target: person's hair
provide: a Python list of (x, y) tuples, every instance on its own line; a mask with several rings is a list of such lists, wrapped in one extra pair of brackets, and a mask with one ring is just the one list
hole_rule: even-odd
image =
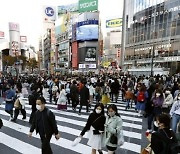
[(44, 97), (42, 96), (40, 96), (40, 98), (39, 96), (37, 100), (40, 100), (42, 104), (46, 104), (46, 101)]
[(61, 86), (61, 90), (65, 88), (65, 85), (63, 83)]
[(77, 83), (76, 80), (73, 80), (73, 84), (76, 84)]
[(95, 111), (97, 107), (101, 107), (102, 111), (101, 112), (102, 115), (104, 115), (104, 105), (101, 103), (97, 103), (94, 108), (93, 112), (97, 112)]
[(170, 116), (167, 114), (164, 113), (159, 115), (156, 117), (156, 121), (157, 120), (161, 123), (163, 123), (165, 128), (169, 128), (170, 130), (170, 125), (171, 121)]
[(120, 116), (118, 112), (117, 106), (114, 104), (110, 104), (107, 109), (108, 112), (109, 109), (113, 109), (111, 110), (115, 111), (115, 115), (118, 116)]
[(155, 92), (155, 94), (158, 93), (160, 93), (160, 97), (163, 97), (163, 91), (161, 89), (157, 89)]

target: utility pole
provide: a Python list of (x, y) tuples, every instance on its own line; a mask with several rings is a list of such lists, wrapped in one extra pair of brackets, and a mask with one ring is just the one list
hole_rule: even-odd
[(122, 30), (122, 40), (121, 44), (122, 44), (121, 48), (121, 52), (120, 65), (122, 68), (123, 70), (124, 60), (125, 47), (126, 33), (126, 0), (124, 0), (123, 11), (123, 17), (122, 21), (123, 19)]
[(153, 44), (153, 49), (151, 49), (151, 76), (155, 75), (154, 74), (153, 71), (154, 59), (154, 54), (155, 46)]

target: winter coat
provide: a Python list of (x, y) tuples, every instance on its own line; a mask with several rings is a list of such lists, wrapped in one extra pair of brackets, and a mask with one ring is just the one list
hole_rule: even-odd
[(106, 117), (105, 128), (103, 140), (103, 142), (105, 146), (115, 147), (119, 146), (116, 144), (111, 144), (110, 142), (110, 138), (112, 134), (119, 134), (122, 130), (122, 123), (123, 125), (122, 119), (118, 116), (114, 115), (116, 116), (110, 117), (108, 116)]
[(67, 101), (67, 97), (66, 96), (67, 94), (65, 90), (63, 88), (60, 92), (58, 99), (57, 104), (66, 103)]
[(80, 91), (80, 105), (88, 105), (89, 101), (89, 97), (90, 97), (89, 93), (89, 89), (85, 86), (83, 86)]
[(171, 106), (173, 103), (173, 98), (172, 94), (168, 94), (168, 96), (164, 95), (164, 99), (165, 98), (162, 106), (163, 108), (167, 108)]

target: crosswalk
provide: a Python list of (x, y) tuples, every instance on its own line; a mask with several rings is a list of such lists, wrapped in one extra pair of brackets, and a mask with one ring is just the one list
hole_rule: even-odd
[[(51, 141), (51, 146), (54, 154), (91, 154), (91, 148), (87, 144), (88, 138), (86, 133), (81, 142), (77, 146), (73, 147), (72, 143), (74, 140), (81, 132), (86, 123), (89, 113), (86, 113), (85, 107), (81, 110), (81, 115), (76, 114), (78, 113), (73, 112), (71, 107), (69, 104), (67, 111), (61, 111), (57, 110), (57, 106), (53, 104), (47, 103), (46, 106), (55, 114), (58, 126), (58, 131), (59, 129), (61, 135), (61, 139), (57, 141), (54, 136)], [(23, 99), (26, 101), (26, 105), (27, 119), (23, 120), (20, 114), (16, 123), (8, 121), (10, 116), (4, 111), (5, 103), (0, 104), (0, 117), (2, 118), (4, 125), (0, 131), (0, 153), (3, 154), (7, 153), (16, 154), (22, 153), (25, 154), (41, 154), (41, 144), (39, 136), (34, 133), (31, 139), (26, 136), (29, 132), (30, 125), (28, 122), (31, 111), (31, 107), (28, 103), (28, 99)], [(125, 112), (125, 103), (121, 101), (119, 96), (118, 103), (114, 103), (117, 107), (123, 121), (123, 126), (125, 141), (124, 145), (120, 147), (117, 151), (118, 154), (122, 153), (123, 154), (135, 154), (140, 153), (141, 149), (140, 142), (142, 138), (141, 134), (143, 121), (141, 117), (137, 117), (137, 113), (136, 113), (133, 108)], [(49, 97), (47, 91), (44, 91), (44, 96), (49, 103)], [(90, 109), (91, 113), (95, 105), (95, 102)], [(106, 148), (103, 149), (103, 154), (107, 154)]]

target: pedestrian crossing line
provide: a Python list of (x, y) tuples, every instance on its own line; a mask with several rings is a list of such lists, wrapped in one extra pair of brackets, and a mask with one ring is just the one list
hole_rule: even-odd
[[(52, 143), (59, 146), (67, 149), (71, 149), (73, 151), (84, 154), (90, 154), (91, 150), (91, 146), (90, 148), (88, 145), (86, 145), (79, 143), (76, 147), (72, 147), (72, 142), (74, 142), (67, 139), (61, 138), (59, 139), (61, 140), (56, 140), (54, 136), (53, 136), (51, 140), (51, 144)], [(4, 125), (7, 127), (24, 134), (28, 135), (29, 131), (29, 127), (23, 126), (16, 123), (10, 122), (6, 120), (3, 119)], [(33, 154), (33, 152), (32, 153), (31, 149), (38, 149), (37, 147), (31, 145), (28, 147), (27, 148), (23, 145), (21, 146), (21, 142), (22, 144), (23, 142), (17, 139), (15, 140), (18, 141), (14, 143), (18, 143), (21, 147), (19, 147), (18, 150), (14, 148), (16, 148), (16, 144), (9, 146), (12, 148), (18, 151), (23, 153), (24, 154)], [(35, 135), (35, 131), (32, 135), (33, 138), (40, 139), (39, 135)], [(35, 154), (41, 153), (39, 148), (38, 152), (37, 151), (35, 152), (34, 153)], [(14, 138), (7, 135), (9, 140), (13, 139)], [(28, 148), (28, 151), (31, 151), (31, 153), (26, 151)], [(103, 153), (107, 154), (107, 152), (103, 151)], [(9, 144), (5, 142), (5, 145), (7, 145)], [(28, 136), (27, 137), (27, 139), (30, 139)], [(20, 150), (23, 149), (24, 151)], [(27, 142), (26, 145), (28, 145)]]
[[(5, 126), (21, 133), (28, 134), (29, 130), (29, 127), (23, 126), (19, 124), (11, 122), (8, 121), (3, 119), (4, 126)], [(80, 149), (76, 149), (75, 151), (74, 147), (68, 146), (68, 147), (63, 145), (67, 144), (69, 145), (73, 144), (71, 143), (73, 142), (63, 138), (59, 139), (64, 141), (61, 142), (55, 140), (55, 138), (53, 142), (53, 138), (52, 137), (51, 143), (55, 144), (56, 145), (61, 146), (61, 147), (69, 149), (69, 147), (72, 151), (81, 152), (83, 151), (76, 151)], [(139, 152), (138, 150), (140, 145), (135, 144), (133, 143), (129, 143), (125, 142), (125, 143), (121, 148), (132, 151), (135, 152), (133, 151), (137, 151)], [(70, 132), (65, 128), (61, 127), (58, 125), (58, 129), (62, 134), (62, 132), (69, 133), (70, 135)], [(91, 151), (91, 149), (87, 149), (88, 145), (84, 145), (80, 143), (81, 144), (80, 148), (85, 148), (84, 146), (86, 146), (86, 153), (84, 152), (83, 154), (87, 154), (87, 151)], [(33, 135), (34, 138), (38, 138), (39, 140), (39, 136), (37, 135)], [(87, 138), (87, 132), (86, 135), (85, 134), (84, 138)], [(1, 114), (2, 114), (1, 112), (4, 112), (0, 110), (0, 115)], [(18, 119), (21, 119), (21, 116), (19, 116)], [(74, 131), (72, 135), (75, 135), (76, 137), (76, 134), (74, 134)], [(77, 135), (78, 136), (79, 136), (79, 132)], [(124, 134), (125, 136), (125, 133), (123, 130)], [(61, 128), (62, 128), (64, 129), (62, 130)], [(7, 113), (6, 115), (8, 115)], [(131, 148), (132, 147), (134, 148)]]
[[(9, 136), (1, 132), (0, 131), (0, 135), (1, 139), (0, 142), (5, 145), (21, 153), (26, 154), (37, 154), (41, 153), (41, 149), (40, 149), (36, 147), (21, 141), (15, 138)], [(4, 119), (3, 122), (5, 123)]]

